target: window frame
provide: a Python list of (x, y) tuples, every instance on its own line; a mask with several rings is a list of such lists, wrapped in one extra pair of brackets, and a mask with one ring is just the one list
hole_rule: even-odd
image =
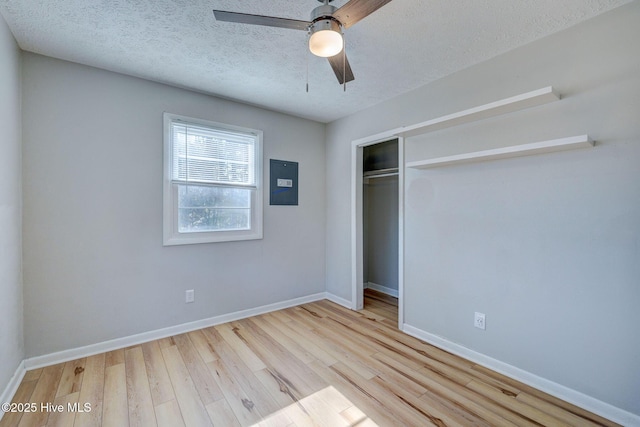
[[(164, 112), (163, 118), (163, 246), (224, 242), (263, 239), (263, 155), (262, 151), (263, 139), (263, 131), (205, 120)], [(180, 183), (174, 182), (172, 178), (173, 148), (172, 125), (175, 121), (228, 132), (235, 132), (253, 135), (255, 139), (254, 153), (255, 157), (255, 188), (251, 190), (250, 205), (250, 219), (251, 227), (247, 230), (200, 231), (184, 233), (178, 232), (178, 190)], [(247, 189), (246, 185), (235, 185), (223, 184), (227, 187)]]

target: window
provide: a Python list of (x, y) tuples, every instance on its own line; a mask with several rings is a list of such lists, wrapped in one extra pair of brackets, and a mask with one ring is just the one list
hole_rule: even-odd
[(261, 150), (262, 132), (255, 130), (226, 125), (164, 113), (164, 245), (173, 245), (257, 239), (262, 239), (262, 195), (261, 176), (262, 154)]

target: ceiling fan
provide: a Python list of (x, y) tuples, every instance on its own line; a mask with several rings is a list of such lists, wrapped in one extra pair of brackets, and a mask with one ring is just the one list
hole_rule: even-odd
[(350, 0), (339, 9), (329, 4), (334, 0), (319, 0), (323, 5), (317, 7), (312, 10), (310, 20), (308, 21), (216, 10), (213, 11), (216, 20), (220, 21), (276, 27), (307, 31), (309, 35), (309, 49), (314, 55), (327, 58), (340, 84), (345, 84), (355, 79), (344, 50), (344, 42), (342, 30), (348, 28), (390, 2), (392, 0)]

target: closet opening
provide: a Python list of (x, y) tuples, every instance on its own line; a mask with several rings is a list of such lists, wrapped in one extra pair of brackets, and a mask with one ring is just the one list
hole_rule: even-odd
[(394, 139), (369, 145), (362, 147), (362, 215), (361, 219), (362, 229), (362, 267), (363, 309), (379, 317), (381, 321), (395, 326), (399, 324), (398, 307), (400, 276), (399, 260), (400, 236), (400, 212), (399, 139)]

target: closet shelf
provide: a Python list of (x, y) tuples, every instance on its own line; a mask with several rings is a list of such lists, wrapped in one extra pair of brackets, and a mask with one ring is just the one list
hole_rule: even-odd
[(426, 169), (451, 165), (515, 157), (545, 153), (588, 147), (594, 146), (594, 141), (590, 139), (588, 135), (580, 135), (571, 137), (506, 147), (495, 149), (473, 152), (418, 161), (409, 162), (405, 165), (410, 168)]

